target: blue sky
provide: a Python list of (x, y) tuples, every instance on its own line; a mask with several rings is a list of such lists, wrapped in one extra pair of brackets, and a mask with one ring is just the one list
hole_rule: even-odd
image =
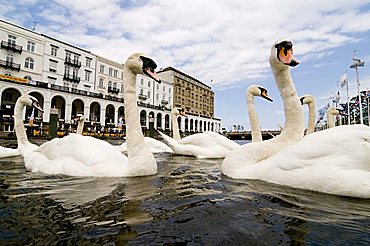
[[(245, 93), (249, 84), (259, 84), (267, 88), (271, 97), (275, 99), (272, 104), (257, 97), (255, 101), (262, 129), (276, 129), (278, 124), (284, 125), (283, 106), (268, 64), (268, 58), (271, 46), (278, 38), (287, 37), (293, 41), (295, 55), (301, 63), (290, 71), (299, 95), (309, 94), (315, 96), (317, 110), (329, 103), (329, 97), (337, 91), (337, 79), (347, 70), (351, 97), (356, 94), (355, 71), (349, 68), (354, 50), (365, 63), (365, 67), (360, 68), (361, 89), (370, 88), (370, 2), (359, 0), (317, 0), (299, 1), (263, 0), (257, 1), (241, 0), (195, 0), (191, 1), (159, 0), (134, 0), (128, 1), (110, 0), (18, 0), (16, 4), (9, 0), (0, 4), (0, 18), (31, 29), (36, 20), (36, 31), (81, 47), (118, 62), (124, 62), (131, 53), (141, 51), (151, 54), (156, 60), (160, 67), (172, 66), (199, 79), (212, 87), (215, 92), (215, 116), (222, 119), (223, 125), (229, 128), (233, 124), (240, 124), (249, 129), (246, 106)], [(345, 90), (340, 88), (341, 102), (345, 102)]]

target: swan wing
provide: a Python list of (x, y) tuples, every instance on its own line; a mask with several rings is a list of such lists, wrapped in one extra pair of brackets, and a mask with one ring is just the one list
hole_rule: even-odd
[(19, 156), (20, 154), (19, 150), (17, 149), (8, 148), (0, 146), (0, 158), (12, 157)]

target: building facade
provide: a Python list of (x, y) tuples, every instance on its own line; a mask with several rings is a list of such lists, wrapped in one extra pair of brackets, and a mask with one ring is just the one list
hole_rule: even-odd
[[(58, 118), (61, 124), (69, 124), (74, 117), (80, 113), (84, 114), (88, 126), (94, 127), (115, 128), (121, 118), (124, 125), (123, 73), (123, 65), (80, 48), (64, 42), (16, 25), (0, 20), (0, 99), (1, 103), (0, 120), (3, 124), (0, 131), (12, 131), (14, 108), (17, 98), (25, 94), (33, 95), (38, 99), (45, 112), (42, 114), (37, 111), (35, 117), (46, 126), (50, 121), (50, 112), (52, 108), (58, 109)], [(153, 122), (156, 129), (168, 131), (172, 129), (170, 112), (172, 108), (175, 94), (172, 80), (163, 80), (162, 84), (155, 83), (152, 79), (140, 74), (137, 78), (137, 93), (141, 122), (143, 129), (149, 128), (149, 121)], [(197, 121), (197, 127), (193, 126), (194, 132), (200, 132), (206, 130), (220, 131), (221, 127), (221, 120), (194, 114)], [(27, 109), (24, 113), (25, 120), (29, 117), (31, 109)], [(185, 123), (181, 124), (185, 132)], [(202, 126), (198, 126), (201, 120)]]
[[(159, 71), (158, 74), (161, 79), (165, 81), (170, 81), (173, 85), (173, 94), (172, 105), (175, 107), (180, 107), (184, 109), (188, 117), (183, 119), (179, 118), (178, 119), (180, 130), (191, 133), (195, 132), (212, 131), (221, 132), (221, 126), (216, 123), (221, 121), (214, 117), (214, 93), (211, 88), (199, 80), (183, 72), (172, 67), (167, 67)], [(216, 130), (214, 126), (217, 126)]]

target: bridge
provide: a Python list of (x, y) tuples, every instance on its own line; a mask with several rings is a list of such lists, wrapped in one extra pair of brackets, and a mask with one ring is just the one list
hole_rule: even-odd
[[(251, 131), (245, 131), (241, 132), (226, 132), (224, 135), (230, 139), (233, 140), (251, 140), (252, 138)], [(266, 140), (271, 138), (280, 134), (280, 130), (262, 130), (262, 136), (263, 140)]]

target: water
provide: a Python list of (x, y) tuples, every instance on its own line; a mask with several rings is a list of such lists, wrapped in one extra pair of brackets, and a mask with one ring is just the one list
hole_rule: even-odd
[[(307, 245), (370, 245), (370, 199), (359, 199), (342, 197), (295, 189), (253, 180), (233, 180), (220, 175), (220, 165), (223, 160), (205, 160), (168, 154), (155, 154), (158, 165), (158, 175), (138, 178), (84, 178), (26, 172), (22, 158), (10, 158), (0, 159), (0, 245), (168, 245)], [(14, 141), (1, 141), (0, 146), (16, 146)]]

